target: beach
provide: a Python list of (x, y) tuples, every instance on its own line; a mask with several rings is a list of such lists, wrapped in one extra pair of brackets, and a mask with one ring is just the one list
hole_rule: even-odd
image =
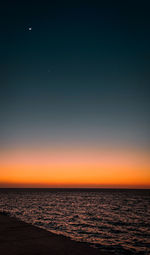
[(60, 235), (54, 234), (41, 228), (36, 227), (27, 223), (21, 221), (15, 218), (7, 216), (5, 213), (0, 213), (0, 254), (11, 255), (41, 255), (85, 255), (83, 254), (90, 255), (108, 255), (108, 253), (94, 248), (87, 245), (89, 244), (74, 241), (64, 236)]

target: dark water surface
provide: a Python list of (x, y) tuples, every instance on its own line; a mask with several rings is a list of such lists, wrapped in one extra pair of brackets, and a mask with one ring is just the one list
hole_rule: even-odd
[(58, 234), (62, 234), (68, 236), (77, 241), (85, 241), (97, 247), (100, 247), (107, 250), (115, 251), (116, 254), (150, 254), (150, 190), (138, 190), (86, 189), (0, 189), (0, 211), (7, 211), (10, 215), (18, 217), (22, 220), (37, 226), (43, 227), (48, 230)]

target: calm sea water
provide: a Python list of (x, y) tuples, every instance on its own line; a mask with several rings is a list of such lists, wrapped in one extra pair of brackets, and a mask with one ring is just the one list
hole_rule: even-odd
[(150, 254), (150, 190), (119, 190), (87, 189), (83, 190), (77, 189), (61, 189), (63, 190), (55, 189), (0, 189), (0, 211), (6, 211), (10, 213), (10, 215), (18, 217), (22, 220), (44, 228), (55, 233), (71, 237), (73, 239), (79, 241), (85, 241), (98, 248), (115, 251), (115, 254)]

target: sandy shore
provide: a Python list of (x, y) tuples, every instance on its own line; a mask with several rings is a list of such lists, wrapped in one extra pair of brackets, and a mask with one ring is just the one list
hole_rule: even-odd
[(87, 243), (82, 243), (71, 240), (68, 238), (60, 235), (56, 235), (40, 228), (31, 225), (18, 220), (16, 218), (12, 218), (0, 212), (0, 254), (3, 255), (61, 255), (99, 255), (107, 255), (109, 254), (97, 249), (93, 249), (95, 248), (89, 247)]

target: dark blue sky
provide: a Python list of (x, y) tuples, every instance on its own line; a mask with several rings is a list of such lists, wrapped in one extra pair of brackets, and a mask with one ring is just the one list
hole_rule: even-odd
[[(58, 2), (30, 1), (2, 1), (1, 6), (0, 24), (1, 22), (0, 38), (0, 118), (1, 122), (0, 135), (3, 145), (8, 146), (16, 144), (52, 143), (88, 143), (96, 145), (109, 143), (115, 146), (141, 147), (145, 148), (149, 147), (150, 111), (150, 24), (149, 6), (148, 1), (117, 1), (108, 1), (104, 4), (92, 1), (66, 4)], [(33, 31), (28, 31), (31, 26)]]

